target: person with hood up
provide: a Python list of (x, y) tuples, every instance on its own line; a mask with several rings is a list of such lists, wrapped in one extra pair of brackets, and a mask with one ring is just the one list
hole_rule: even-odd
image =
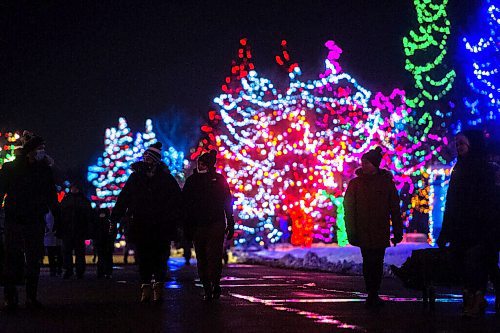
[[(153, 302), (161, 302), (167, 270), (167, 262), (170, 251), (170, 242), (175, 239), (177, 231), (177, 224), (179, 217), (181, 191), (177, 182), (161, 159), (162, 144), (157, 141), (144, 152), (143, 161), (137, 162), (132, 165), (133, 172), (128, 179), (118, 198), (111, 215), (111, 229), (115, 230), (117, 223), (126, 215), (129, 221), (127, 241), (135, 244), (137, 254), (141, 284), (141, 303), (150, 302), (153, 293)], [(151, 284), (154, 276), (154, 285)]]
[[(63, 247), (63, 265), (65, 270), (63, 278), (68, 280), (74, 273), (76, 269), (76, 275), (78, 279), (83, 278), (86, 264), (85, 257), (85, 251), (86, 247), (85, 242), (89, 235), (89, 231), (94, 219), (94, 214), (90, 202), (81, 191), (79, 184), (73, 182), (70, 186), (70, 192), (64, 198), (61, 203), (61, 222), (58, 227), (57, 234), (62, 239)], [(73, 251), (75, 256), (75, 264), (73, 261)]]
[(198, 273), (204, 289), (204, 300), (218, 299), (221, 294), (220, 280), (222, 272), (222, 263), (224, 239), (231, 240), (234, 233), (234, 224), (232, 198), (228, 184), (225, 178), (215, 170), (217, 152), (213, 150), (203, 154), (198, 159), (197, 167), (192, 175), (187, 178), (183, 189), (184, 209), (187, 213), (185, 231), (189, 238), (193, 238), (197, 261)]
[[(390, 240), (395, 245), (402, 241), (403, 227), (400, 206), (400, 199), (390, 171), (379, 168), (382, 158), (382, 151), (379, 146), (362, 155), (362, 167), (356, 171), (357, 177), (351, 180), (346, 191), (344, 200), (345, 218), (346, 229), (349, 242), (351, 245), (360, 247), (363, 259), (363, 274), (368, 295), (366, 302), (366, 307), (378, 307), (384, 304), (378, 295), (383, 275), (383, 268), (385, 249), (390, 246)], [(390, 232), (391, 220), (393, 228), (394, 238), (390, 239)]]
[(481, 131), (469, 130), (456, 134), (455, 141), (458, 158), (451, 175), (446, 201), (442, 227), (437, 243), (441, 249), (449, 243), (452, 255), (463, 270), (464, 289), (463, 294), (463, 315), (467, 317), (477, 317), (483, 313), (487, 304), (484, 298), (487, 282), (487, 250), (491, 242), (495, 248), (498, 244), (498, 239), (492, 239), (492, 213), (495, 209), (493, 204), (495, 187), (494, 173), (486, 158), (485, 140)]
[(5, 296), (6, 310), (13, 311), (18, 308), (18, 295), (16, 286), (24, 266), (24, 276), (26, 284), (26, 307), (39, 310), (43, 305), (37, 300), (37, 295), (41, 261), (44, 255), (45, 215), (51, 211), (57, 219), (59, 215), (59, 207), (57, 199), (57, 193), (52, 171), (46, 159), (44, 138), (34, 135), (25, 141), (14, 161), (5, 163), (0, 171), (0, 199), (6, 195), (4, 207), (5, 213), (5, 286), (4, 290)]

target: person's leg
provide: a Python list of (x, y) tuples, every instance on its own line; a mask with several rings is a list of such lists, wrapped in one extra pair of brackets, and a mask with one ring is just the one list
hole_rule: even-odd
[(64, 278), (68, 278), (73, 275), (73, 244), (73, 240), (68, 237), (64, 239), (63, 240), (62, 250), (63, 254), (63, 267), (65, 271), (64, 276)]
[(379, 303), (380, 301), (378, 294), (380, 287), (383, 274), (383, 261), (385, 252), (385, 248), (379, 249), (371, 249), (363, 248), (361, 249), (363, 260), (363, 274), (365, 282), (366, 289), (368, 293), (367, 303)]
[(25, 247), (26, 269), (26, 288), (27, 304), (32, 305), (36, 307), (40, 307), (40, 304), (37, 299), (37, 294), (41, 263), (44, 253), (44, 247), (43, 243), (44, 237), (44, 226), (41, 222), (36, 224), (25, 226)]
[(5, 228), (5, 283), (4, 290), (6, 309), (8, 311), (17, 309), (18, 303), (18, 295), (16, 285), (21, 279), (23, 275), (24, 265), (24, 252), (23, 254), (24, 240), (22, 234), (21, 226), (18, 225), (13, 221), (9, 223), (6, 223)]
[(212, 298), (212, 287), (210, 282), (210, 278), (208, 270), (208, 247), (209, 235), (207, 235), (207, 228), (198, 227), (195, 233), (194, 244), (197, 262), (197, 267), (198, 273), (200, 280), (204, 287), (205, 294), (205, 298), (208, 300)]
[(170, 251), (170, 242), (164, 242), (160, 240), (159, 241), (155, 241), (153, 245), (154, 251), (153, 262), (154, 260), (154, 274), (155, 282), (153, 286), (153, 300), (156, 302), (161, 302), (162, 300), (164, 286), (167, 278), (168, 272), (168, 266), (167, 262), (169, 257)]
[(75, 240), (74, 249), (75, 247), (75, 258), (76, 274), (78, 278), (83, 278), (86, 266), (85, 255), (85, 250), (86, 246), (85, 244), (85, 240)]
[(109, 278), (112, 274), (113, 270), (113, 255), (114, 245), (112, 240), (106, 244), (104, 249), (105, 255), (105, 259), (104, 261), (105, 265), (104, 270), (104, 274), (108, 276)]
[(464, 252), (464, 286), (467, 293), (463, 293), (471, 300), (466, 302), (467, 306), (464, 309), (464, 315), (467, 316), (476, 317), (482, 314), (486, 307), (487, 303), (484, 297), (484, 292), (486, 288), (487, 280), (487, 264), (488, 264), (486, 256), (485, 249), (481, 244), (467, 248)]
[(154, 254), (150, 242), (141, 241), (136, 244), (136, 258), (139, 258), (139, 264), (138, 262), (141, 285), (141, 297), (140, 301), (143, 303), (149, 302), (151, 300), (152, 292), (152, 286), (151, 284), (153, 272), (153, 262), (152, 262)]
[(192, 242), (185, 240), (183, 242), (183, 256), (185, 260), (186, 265), (190, 265), (191, 254)]
[(47, 256), (48, 258), (48, 262), (49, 266), (50, 276), (56, 276), (57, 272), (56, 259), (55, 257), (56, 255), (54, 246), (47, 246), (46, 249)]
[(62, 249), (60, 245), (57, 246), (53, 248), (55, 253), (54, 257), (56, 261), (56, 269), (57, 275), (61, 275), (62, 274), (63, 260), (62, 253)]
[(218, 298), (221, 294), (220, 281), (222, 273), (222, 263), (224, 247), (225, 229), (225, 225), (222, 224), (218, 225), (213, 225), (209, 233), (209, 243), (207, 249), (208, 253), (207, 254), (208, 269), (209, 279), (212, 285), (213, 289), (214, 298)]
[(102, 243), (98, 245), (96, 245), (97, 259), (97, 277), (100, 278), (104, 276), (105, 275), (104, 271), (105, 263), (105, 248)]

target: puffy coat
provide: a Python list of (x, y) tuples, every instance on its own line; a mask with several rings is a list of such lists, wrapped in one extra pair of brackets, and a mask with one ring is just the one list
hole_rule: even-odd
[(44, 161), (40, 162), (29, 163), (25, 154), (21, 152), (14, 161), (4, 164), (2, 169), (0, 169), (0, 201), (7, 195), (5, 202), (5, 215), (6, 223), (12, 222), (25, 224), (38, 223), (42, 223), (45, 215), (50, 210), (57, 216), (59, 209), (57, 198), (57, 194), (52, 170)]
[(111, 215), (111, 221), (117, 222), (126, 215), (131, 218), (127, 233), (128, 239), (131, 243), (144, 241), (157, 240), (166, 242), (175, 239), (177, 232), (177, 228), (180, 218), (181, 190), (176, 180), (170, 173), (167, 166), (161, 162), (156, 168), (152, 177), (147, 176), (146, 164), (143, 162), (137, 162), (132, 165), (133, 172), (130, 176), (120, 194)]
[(392, 220), (393, 231), (396, 238), (402, 237), (402, 222), (400, 206), (400, 200), (391, 172), (381, 169), (377, 174), (373, 175), (364, 174), (361, 168), (356, 171), (357, 177), (350, 181), (344, 199), (345, 221), (347, 233), (350, 244), (364, 248), (384, 248), (390, 246), (390, 225)]
[(57, 236), (65, 240), (84, 240), (89, 238), (94, 216), (90, 201), (81, 193), (68, 193), (61, 202), (61, 215), (60, 222), (57, 226)]
[(226, 179), (220, 174), (212, 170), (206, 173), (198, 173), (196, 168), (193, 174), (187, 178), (183, 190), (183, 201), (185, 216), (184, 216), (188, 233), (194, 226), (205, 224), (205, 225), (217, 223), (226, 223), (226, 219), (233, 220), (233, 210), (231, 193)]

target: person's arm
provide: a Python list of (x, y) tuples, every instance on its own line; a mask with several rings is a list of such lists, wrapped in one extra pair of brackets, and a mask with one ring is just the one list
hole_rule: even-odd
[(4, 163), (3, 168), (0, 169), (0, 209), (2, 208), (2, 204), (6, 193), (7, 193), (7, 187), (9, 176), (9, 165), (5, 164)]
[(182, 220), (182, 226), (184, 237), (188, 240), (192, 240), (194, 235), (193, 234), (194, 232), (192, 223), (189, 212), (191, 211), (192, 207), (193, 199), (192, 195), (193, 189), (193, 182), (192, 177), (187, 177), (186, 181), (182, 190), (181, 201), (182, 201), (180, 205), (181, 209), (180, 216)]
[(446, 197), (445, 208), (444, 212), (443, 217), (442, 227), (436, 243), (440, 247), (445, 247), (448, 242), (449, 242), (451, 229), (453, 228), (455, 210), (456, 203), (455, 205), (456, 197), (455, 189), (456, 187), (455, 182), (455, 178), (453, 172), (452, 172)]
[(228, 240), (232, 239), (234, 235), (235, 223), (233, 215), (233, 198), (228, 184), (226, 179), (223, 177), (221, 177), (222, 179), (224, 195), (224, 210), (226, 218), (227, 223), (226, 230), (226, 239)]
[(348, 185), (344, 198), (344, 216), (346, 231), (348, 238), (349, 243), (352, 245), (358, 245), (358, 238), (356, 224), (356, 199), (357, 185), (355, 181), (351, 181)]
[(391, 179), (390, 186), (390, 201), (389, 205), (390, 209), (390, 214), (392, 223), (394, 238), (392, 241), (394, 245), (401, 242), (403, 238), (403, 223), (401, 213), (400, 198), (395, 185)]
[(130, 207), (131, 202), (132, 188), (136, 179), (136, 174), (132, 173), (128, 179), (125, 185), (121, 191), (118, 197), (110, 217), (110, 221), (111, 225), (110, 228), (115, 228), (116, 230), (116, 225), (120, 219), (124, 217), (127, 211)]

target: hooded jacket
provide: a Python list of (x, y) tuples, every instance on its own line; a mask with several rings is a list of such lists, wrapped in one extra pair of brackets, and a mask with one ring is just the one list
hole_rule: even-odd
[(233, 217), (232, 196), (226, 179), (214, 169), (210, 169), (207, 173), (199, 173), (196, 168), (192, 175), (187, 178), (183, 190), (183, 201), (186, 213), (185, 220), (187, 226), (207, 225), (215, 223), (226, 223), (226, 217), (230, 222)]
[(153, 175), (149, 178), (147, 164), (144, 162), (136, 162), (131, 167), (133, 171), (119, 195), (115, 206), (112, 211), (111, 220), (116, 223), (126, 215), (133, 219), (129, 226), (128, 233), (129, 241), (133, 242), (157, 239), (165, 241), (173, 240), (177, 232), (177, 225), (179, 221), (179, 211), (180, 207), (181, 191), (177, 182), (170, 172), (167, 166), (162, 162), (157, 165)]
[(348, 238), (350, 244), (364, 248), (384, 248), (390, 246), (390, 226), (392, 220), (393, 231), (396, 238), (401, 238), (403, 225), (402, 222), (400, 206), (400, 199), (394, 183), (392, 174), (389, 170), (380, 169), (378, 173), (373, 175), (364, 174), (361, 168), (356, 171), (357, 177), (351, 180), (346, 191), (344, 201), (345, 221)]

